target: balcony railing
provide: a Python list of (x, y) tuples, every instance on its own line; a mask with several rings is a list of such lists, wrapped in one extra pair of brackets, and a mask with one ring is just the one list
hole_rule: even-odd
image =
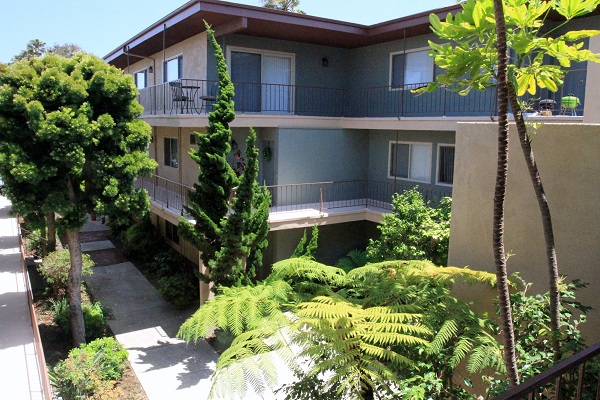
[[(449, 88), (419, 95), (410, 91), (427, 84), (412, 84), (399, 87), (335, 88), (294, 85), (235, 82), (235, 111), (240, 114), (251, 113), (282, 115), (348, 117), (389, 117), (492, 116), (496, 116), (496, 87), (491, 87), (484, 91), (473, 90), (465, 97)], [(181, 79), (177, 81), (145, 88), (140, 91), (139, 102), (145, 107), (144, 115), (184, 114), (205, 114), (211, 111), (217, 92), (217, 82), (193, 79)], [(561, 114), (560, 99), (572, 93), (583, 102), (585, 93), (586, 68), (569, 71), (564, 80), (564, 84), (556, 94), (541, 88), (535, 96), (527, 95), (523, 97), (535, 111), (540, 111), (540, 100), (555, 100), (553, 115)], [(573, 110), (576, 115), (583, 115), (583, 103)], [(568, 115), (573, 114), (569, 109)]]
[(594, 345), (554, 366), (546, 371), (494, 398), (496, 400), (539, 399), (585, 399), (600, 399), (600, 378), (597, 372), (588, 367), (590, 361), (600, 362), (600, 341)]
[[(287, 213), (308, 210), (317, 210), (321, 212), (328, 210), (353, 207), (383, 210), (392, 210), (391, 201), (394, 193), (401, 193), (414, 187), (414, 185), (407, 185), (398, 183), (363, 180), (353, 181), (324, 182), (266, 186), (272, 197), (270, 213)], [(183, 206), (188, 204), (189, 194), (194, 188), (154, 175), (150, 177), (140, 177), (137, 181), (137, 187), (146, 189), (151, 199), (183, 215), (184, 211)], [(424, 188), (419, 187), (417, 190), (423, 195), (424, 199), (432, 204), (437, 204), (442, 198), (451, 196), (451, 188), (438, 189)]]

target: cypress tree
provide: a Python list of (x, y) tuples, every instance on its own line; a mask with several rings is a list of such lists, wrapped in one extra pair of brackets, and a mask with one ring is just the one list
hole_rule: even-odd
[(269, 228), (267, 220), (270, 197), (266, 190), (260, 190), (255, 180), (258, 174), (258, 151), (256, 147), (256, 133), (251, 129), (247, 140), (246, 153), (248, 164), (240, 178), (237, 178), (233, 169), (225, 158), (230, 151), (231, 131), (229, 124), (235, 117), (233, 98), (234, 88), (228, 73), (223, 53), (214, 36), (214, 32), (206, 24), (208, 39), (214, 48), (219, 78), (219, 93), (214, 110), (209, 116), (209, 124), (206, 135), (196, 133), (198, 140), (198, 151), (190, 151), (190, 156), (199, 166), (198, 183), (194, 183), (194, 190), (190, 195), (186, 210), (195, 221), (195, 225), (182, 218), (179, 225), (180, 234), (196, 246), (201, 253), (200, 257), (209, 274), (200, 274), (203, 281), (215, 283), (214, 291), (220, 286), (232, 286), (249, 283), (254, 276), (256, 269), (262, 267), (262, 252), (267, 244), (266, 238)]

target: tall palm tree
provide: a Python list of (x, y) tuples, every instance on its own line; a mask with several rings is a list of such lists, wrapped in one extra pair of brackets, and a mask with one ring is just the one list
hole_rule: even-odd
[(554, 352), (554, 361), (557, 362), (561, 359), (560, 337), (560, 298), (558, 265), (557, 261), (554, 236), (550, 210), (545, 192), (531, 145), (531, 142), (514, 87), (510, 84), (509, 91), (509, 99), (514, 116), (519, 139), (535, 194), (537, 199), (542, 221), (546, 250), (546, 257), (549, 276), (550, 320), (552, 335), (551, 341)]
[(516, 386), (519, 382), (516, 359), (515, 343), (507, 276), (506, 257), (504, 246), (504, 206), (506, 191), (506, 183), (508, 167), (508, 147), (509, 143), (508, 122), (509, 87), (508, 78), (508, 53), (506, 35), (506, 27), (502, 0), (494, 0), (494, 10), (496, 25), (498, 60), (497, 67), (498, 71), (497, 76), (498, 85), (497, 89), (498, 105), (498, 159), (495, 192), (494, 198), (493, 235), (493, 249), (496, 271), (498, 297), (502, 331), (504, 360), (506, 367), (510, 386)]

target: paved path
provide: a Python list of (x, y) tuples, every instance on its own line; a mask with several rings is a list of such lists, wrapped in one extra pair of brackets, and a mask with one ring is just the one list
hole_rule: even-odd
[(0, 386), (2, 393), (0, 397), (8, 399), (43, 399), (39, 365), (37, 360), (25, 281), (25, 277), (22, 271), (17, 222), (15, 218), (9, 217), (10, 203), (5, 197), (0, 196)]
[[(174, 338), (179, 327), (193, 312), (195, 307), (184, 311), (176, 309), (167, 303), (132, 263), (127, 262), (119, 264), (93, 268), (93, 274), (85, 279), (95, 299), (111, 310), (113, 315), (108, 322), (117, 339), (129, 351), (129, 360), (138, 378), (150, 400), (179, 399), (202, 400), (206, 399), (211, 386), (210, 379), (218, 358), (217, 353), (204, 341), (194, 344), (186, 345), (184, 341)], [(84, 251), (103, 250), (114, 247), (110, 241), (82, 243)], [(99, 231), (107, 228), (98, 222), (89, 222), (82, 231)]]

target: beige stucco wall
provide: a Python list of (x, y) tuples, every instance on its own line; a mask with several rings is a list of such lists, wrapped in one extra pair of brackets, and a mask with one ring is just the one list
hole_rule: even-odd
[[(194, 131), (206, 133), (206, 128), (186, 128), (164, 127), (154, 127), (154, 135), (153, 142), (150, 147), (150, 156), (157, 161), (158, 167), (156, 171), (157, 175), (165, 178), (191, 187), (197, 179), (198, 173), (198, 165), (193, 161), (189, 155), (190, 149), (197, 150), (197, 146), (190, 144), (190, 136)], [(178, 139), (178, 144), (179, 164), (178, 168), (174, 168), (164, 165), (164, 138), (174, 138)]]
[[(163, 58), (163, 51), (156, 53), (151, 56), (155, 61), (154, 70), (154, 76), (148, 73), (148, 85), (150, 86), (163, 83), (163, 60), (168, 60), (179, 55), (183, 55), (183, 78), (207, 80), (207, 62), (206, 58), (207, 50), (207, 37), (205, 31), (166, 49)], [(147, 68), (153, 64), (152, 60), (148, 58), (132, 64), (124, 70), (127, 73), (132, 74)]]
[[(592, 62), (587, 62), (586, 93), (584, 107), (584, 123), (600, 123), (600, 96), (597, 95), (600, 93), (600, 64)], [(590, 51), (596, 54), (600, 54), (600, 36), (594, 36), (589, 39), (589, 47)]]
[[(532, 143), (550, 207), (554, 226), (559, 272), (568, 275), (569, 279), (578, 278), (591, 285), (577, 296), (581, 302), (597, 309), (588, 315), (589, 321), (583, 329), (589, 340), (600, 341), (600, 282), (597, 277), (600, 272), (600, 157), (600, 125), (569, 124), (565, 125), (549, 125), (539, 126)], [(456, 134), (456, 151), (449, 261), (451, 265), (494, 271), (494, 261), (492, 251), (492, 222), (497, 153), (497, 125), (492, 123), (460, 124)], [(524, 279), (534, 283), (533, 291), (548, 291), (548, 281), (543, 234), (539, 210), (514, 127), (512, 124), (506, 204), (505, 231), (505, 249), (512, 254), (508, 261), (509, 273), (519, 271)]]

